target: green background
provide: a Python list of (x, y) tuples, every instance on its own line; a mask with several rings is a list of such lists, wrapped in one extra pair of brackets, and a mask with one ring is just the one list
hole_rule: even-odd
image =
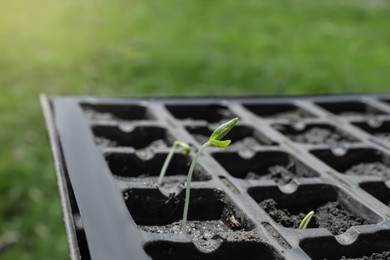
[(38, 97), (41, 92), (51, 95), (211, 95), (333, 93), (356, 92), (389, 92), (390, 74), (390, 0), (330, 0), (324, 1), (302, 0), (247, 0), (243, 1), (217, 0), (177, 1), (131, 0), (56, 0), (0, 0), (0, 230), (0, 243), (3, 236), (12, 232), (19, 234), (18, 242), (0, 252), (0, 259), (68, 259), (67, 245), (53, 166)]

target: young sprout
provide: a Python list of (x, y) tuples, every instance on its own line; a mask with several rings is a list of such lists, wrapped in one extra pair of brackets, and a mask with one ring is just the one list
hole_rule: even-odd
[(234, 118), (228, 122), (221, 125), (212, 133), (208, 141), (202, 145), (196, 154), (190, 166), (189, 171), (187, 176), (186, 189), (186, 193), (184, 209), (183, 216), (182, 225), (182, 229), (183, 233), (186, 233), (186, 228), (188, 212), (189, 203), (190, 195), (190, 185), (194, 168), (202, 152), (210, 145), (215, 146), (220, 148), (224, 148), (228, 146), (231, 142), (231, 140), (220, 140), (225, 137), (236, 124), (239, 118)]
[(176, 140), (173, 145), (167, 157), (160, 172), (159, 178), (158, 181), (158, 185), (161, 186), (163, 178), (164, 177), (170, 162), (173, 156), (177, 146), (179, 146), (183, 152), (183, 153), (187, 155), (190, 151), (190, 146), (187, 144), (178, 140)]
[(304, 218), (299, 225), (299, 227), (297, 227), (301, 230), (306, 229), (311, 219), (314, 214), (314, 211), (310, 211)]

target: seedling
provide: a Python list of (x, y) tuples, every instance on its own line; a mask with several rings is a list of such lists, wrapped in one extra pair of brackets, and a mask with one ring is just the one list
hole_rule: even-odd
[(183, 233), (186, 233), (186, 228), (188, 212), (190, 193), (190, 186), (193, 172), (196, 164), (199, 158), (202, 153), (207, 147), (211, 145), (217, 147), (224, 148), (231, 144), (231, 140), (220, 140), (227, 135), (236, 124), (239, 118), (234, 118), (228, 122), (221, 125), (212, 133), (208, 141), (202, 145), (196, 154), (190, 166), (189, 171), (187, 176), (186, 189), (186, 193), (184, 209), (183, 216), (182, 225), (182, 229)]
[(299, 227), (297, 227), (301, 230), (306, 229), (311, 219), (314, 214), (314, 211), (310, 211), (304, 218), (299, 225)]
[(183, 153), (187, 155), (190, 151), (191, 147), (187, 144), (178, 140), (176, 140), (173, 145), (167, 157), (166, 158), (160, 173), (158, 181), (158, 185), (161, 186), (162, 182), (163, 179), (165, 175), (170, 162), (173, 156), (177, 146), (179, 146), (183, 152)]

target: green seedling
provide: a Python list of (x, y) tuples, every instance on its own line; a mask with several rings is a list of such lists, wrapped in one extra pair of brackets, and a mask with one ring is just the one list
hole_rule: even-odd
[(221, 125), (212, 133), (208, 141), (202, 145), (196, 154), (190, 166), (189, 171), (187, 176), (186, 189), (186, 193), (184, 209), (183, 216), (182, 225), (182, 229), (183, 233), (186, 233), (186, 228), (188, 212), (189, 203), (190, 195), (190, 186), (193, 172), (196, 164), (199, 158), (202, 153), (209, 145), (217, 147), (224, 148), (231, 144), (231, 140), (220, 140), (227, 135), (236, 124), (239, 118), (234, 118), (228, 122)]
[(158, 185), (161, 186), (162, 182), (163, 179), (165, 175), (170, 162), (173, 156), (177, 146), (179, 146), (181, 149), (183, 153), (187, 155), (190, 151), (191, 147), (187, 144), (178, 140), (176, 140), (173, 145), (167, 157), (166, 158), (160, 173), (158, 181)]
[(310, 211), (304, 218), (299, 225), (299, 227), (297, 227), (301, 230), (306, 229), (311, 219), (314, 214), (314, 211)]

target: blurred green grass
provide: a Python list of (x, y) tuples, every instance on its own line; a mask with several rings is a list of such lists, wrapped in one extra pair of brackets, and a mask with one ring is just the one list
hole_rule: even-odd
[(282, 94), (364, 92), (389, 92), (390, 74), (390, 2), (385, 0), (337, 0), (320, 1), (300, 0), (248, 1), (214, 0), (184, 1), (172, 0), (163, 1), (87, 0), (83, 1), (69, 0), (0, 1), (0, 145), (0, 236), (14, 230), (20, 234), (19, 242), (0, 252), (0, 259), (68, 259), (67, 246), (54, 173), (44, 125), (38, 102), (38, 93), (44, 92), (50, 95), (199, 95)]

